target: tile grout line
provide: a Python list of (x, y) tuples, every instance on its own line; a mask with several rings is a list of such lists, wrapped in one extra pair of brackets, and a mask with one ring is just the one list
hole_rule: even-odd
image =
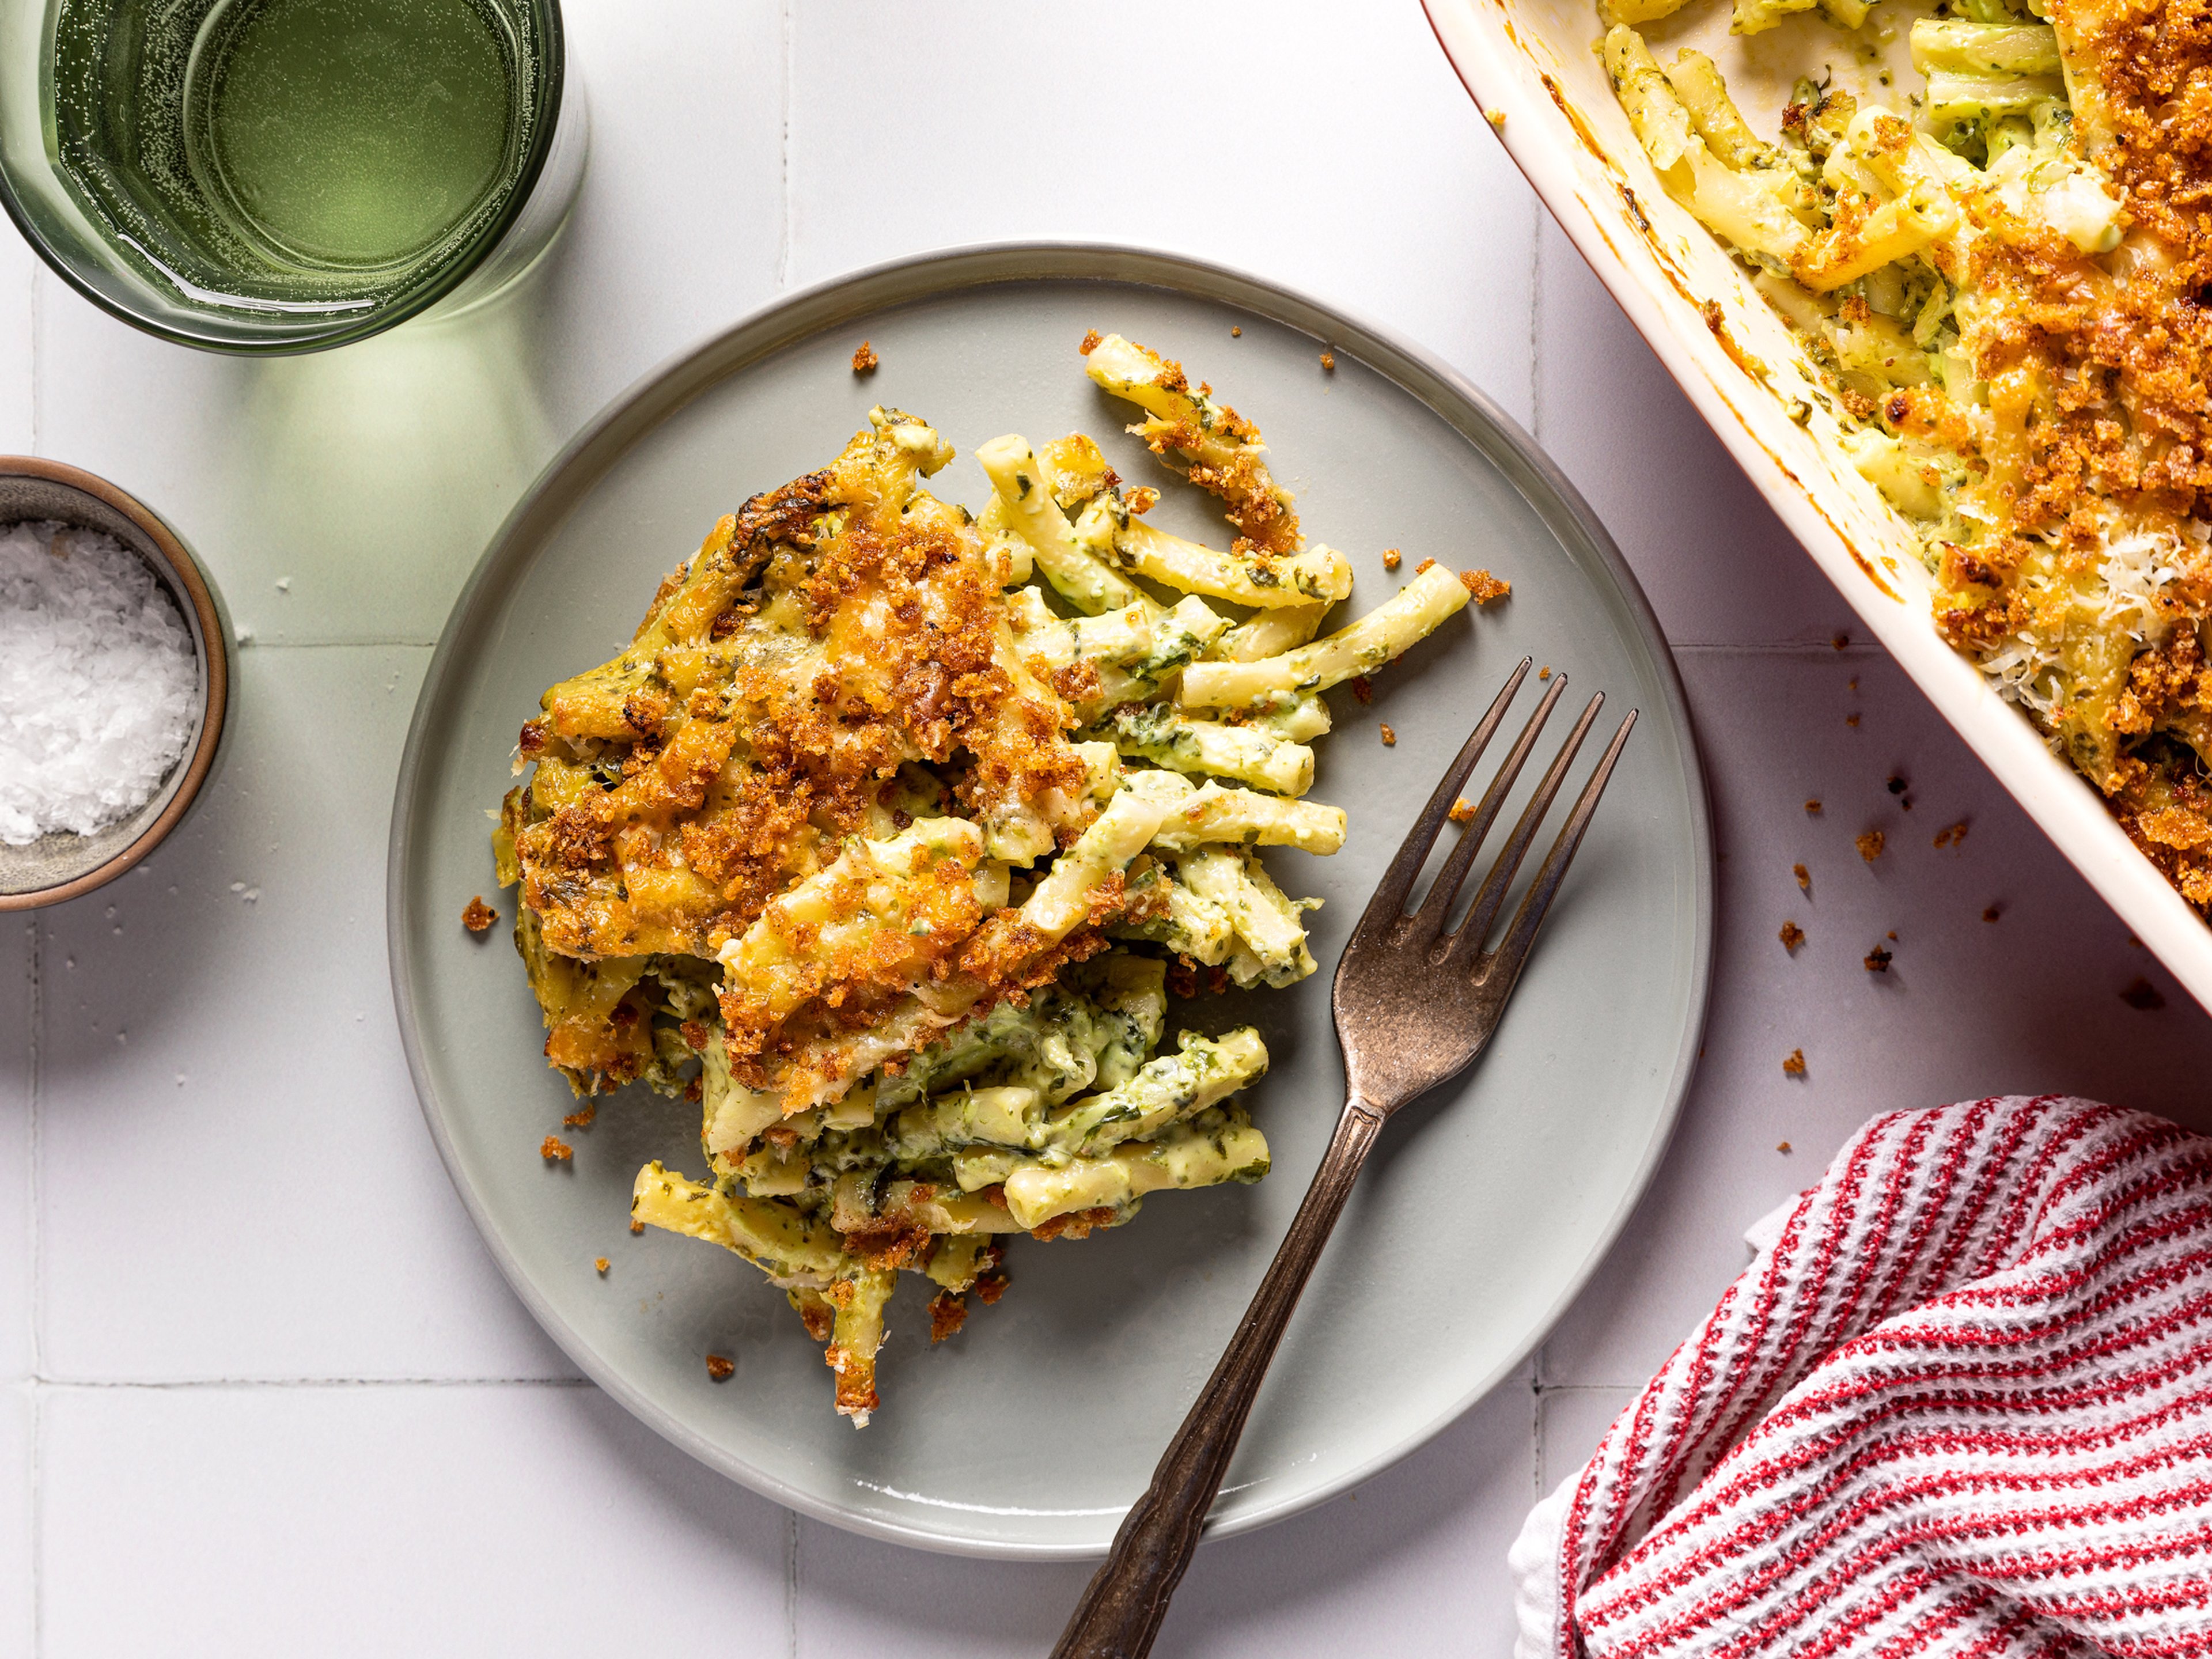
[(1529, 345), (1530, 433), (1540, 447), (1542, 428), (1540, 359), (1542, 289), (1541, 284), (1544, 208), (1540, 201), (1531, 201), (1532, 234), (1529, 271), (1530, 278)]
[(780, 18), (781, 55), (781, 125), (779, 150), (781, 212), (776, 283), (779, 291), (787, 291), (791, 285), (795, 220), (791, 185), (792, 131), (794, 104), (795, 32), (795, 0), (783, 0)]
[(787, 1659), (798, 1659), (799, 1642), (800, 1554), (800, 1522), (797, 1511), (787, 1509), (785, 1512), (785, 1540), (786, 1551), (785, 1596), (786, 1631)]
[(42, 1548), (44, 1523), (43, 1453), (45, 1398), (42, 1388), (44, 1288), (41, 1212), (40, 1094), (43, 1004), (41, 929), (34, 915), (26, 920), (29, 953), (26, 1095), (27, 1137), (26, 1179), (28, 1205), (30, 1292), (25, 1311), (30, 1334), (30, 1431), (28, 1499), (30, 1528), (29, 1597), (33, 1653), (43, 1650)]

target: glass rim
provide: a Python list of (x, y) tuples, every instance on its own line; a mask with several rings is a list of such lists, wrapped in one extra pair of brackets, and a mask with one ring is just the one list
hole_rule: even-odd
[(0, 164), (0, 206), (47, 268), (102, 311), (164, 341), (224, 355), (257, 356), (301, 356), (356, 343), (413, 319), (452, 293), (495, 248), (527, 207), (551, 151), (559, 125), (565, 85), (565, 32), (559, 0), (522, 0), (525, 5), (542, 12), (546, 24), (545, 46), (538, 86), (538, 115), (529, 150), (501, 210), (427, 279), (390, 304), (318, 334), (298, 337), (239, 340), (199, 332), (155, 319), (127, 306), (83, 279), (37, 229), (20, 201), (8, 167)]

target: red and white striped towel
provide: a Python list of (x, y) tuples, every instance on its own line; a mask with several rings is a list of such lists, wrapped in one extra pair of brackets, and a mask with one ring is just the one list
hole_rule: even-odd
[(2011, 1097), (1882, 1116), (1863, 1130), (1789, 1214), (1781, 1232), (1613, 1426), (1591, 1462), (1536, 1508), (1512, 1554), (1522, 1590), (1520, 1659), (1842, 1659), (1850, 1656), (2212, 1656), (2212, 1142), (2157, 1118), (2072, 1099)]

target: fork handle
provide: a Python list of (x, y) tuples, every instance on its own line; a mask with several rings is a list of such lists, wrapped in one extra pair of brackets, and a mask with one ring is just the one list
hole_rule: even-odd
[(1279, 1339), (1381, 1127), (1382, 1114), (1357, 1097), (1348, 1102), (1318, 1170), (1279, 1249), (1217, 1367), (1158, 1465), (1151, 1485), (1129, 1511), (1052, 1652), (1052, 1659), (1141, 1659), (1149, 1653), (1175, 1589), (1186, 1571)]

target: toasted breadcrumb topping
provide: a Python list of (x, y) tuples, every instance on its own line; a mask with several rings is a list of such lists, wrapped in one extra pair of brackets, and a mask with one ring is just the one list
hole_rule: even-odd
[(541, 1158), (549, 1162), (566, 1162), (573, 1159), (574, 1152), (571, 1146), (555, 1136), (549, 1134), (544, 1139), (539, 1149)]
[(1400, 550), (1393, 548), (1384, 550), (1381, 556), (1382, 564), (1387, 570), (1394, 571), (1400, 568), (1402, 556)]
[(1872, 830), (1860, 835), (1855, 839), (1855, 845), (1862, 859), (1870, 865), (1883, 854), (1885, 842), (1885, 833), (1879, 830)]
[(1887, 972), (1893, 958), (1893, 954), (1881, 945), (1877, 945), (1863, 960), (1863, 966), (1869, 972)]
[(485, 902), (480, 895), (472, 898), (462, 913), (462, 921), (465, 928), (472, 933), (481, 934), (489, 929), (498, 919), (498, 912)]
[(1463, 824), (1472, 820), (1476, 810), (1474, 804), (1462, 797), (1455, 799), (1447, 813), (1448, 819), (1455, 823)]
[(1809, 892), (1811, 884), (1808, 869), (1805, 864), (1800, 862), (1792, 866), (1792, 872), (1802, 890)]
[(565, 1127), (589, 1127), (595, 1120), (597, 1110), (597, 1102), (588, 1101), (577, 1110), (564, 1115), (562, 1121)]
[(1784, 923), (1778, 936), (1788, 952), (1793, 954), (1804, 941), (1807, 936), (1805, 933), (1792, 919)]
[(1477, 605), (1486, 605), (1509, 596), (1511, 591), (1510, 584), (1483, 568), (1459, 572), (1459, 580)]
[(1379, 726), (1379, 732), (1381, 740), (1385, 746), (1394, 746), (1396, 741), (1396, 735), (1393, 727), (1389, 723), (1383, 723)]
[(1963, 842), (1966, 836), (1968, 826), (1966, 821), (1960, 821), (1938, 831), (1933, 840), (1932, 845), (1938, 849), (1956, 846)]
[(967, 1315), (967, 1307), (963, 1296), (949, 1291), (939, 1292), (928, 1304), (931, 1340), (933, 1344), (943, 1341), (957, 1333), (963, 1326)]
[(606, 1256), (599, 1256), (594, 1262), (595, 1271), (602, 1276), (610, 1271), (610, 1261)]
[(704, 1357), (706, 1369), (711, 1379), (718, 1382), (725, 1381), (733, 1374), (735, 1370), (734, 1361), (727, 1357), (710, 1353)]
[(1802, 1077), (1807, 1074), (1807, 1066), (1802, 1048), (1797, 1048), (1782, 1060), (1782, 1070), (1786, 1076)]
[(852, 372), (858, 376), (871, 373), (878, 368), (880, 359), (869, 341), (864, 340), (854, 353), (851, 361)]

